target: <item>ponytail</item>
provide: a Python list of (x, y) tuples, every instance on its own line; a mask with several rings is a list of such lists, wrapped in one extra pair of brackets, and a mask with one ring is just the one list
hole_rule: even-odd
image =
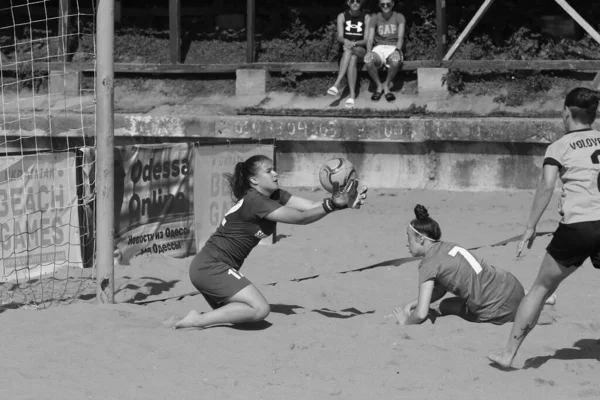
[(269, 157), (262, 155), (255, 155), (242, 162), (239, 162), (235, 165), (233, 173), (227, 173), (223, 175), (229, 184), (231, 197), (234, 202), (237, 202), (243, 198), (251, 187), (250, 178), (256, 175), (262, 162), (270, 159)]

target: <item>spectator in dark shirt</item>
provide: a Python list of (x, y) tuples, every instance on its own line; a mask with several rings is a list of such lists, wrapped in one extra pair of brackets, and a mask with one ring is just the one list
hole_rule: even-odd
[(347, 74), (347, 78), (350, 94), (344, 105), (348, 108), (354, 107), (356, 94), (355, 89), (358, 72), (358, 64), (363, 62), (366, 51), (367, 35), (368, 31), (369, 17), (362, 9), (364, 0), (347, 0), (348, 9), (337, 16), (337, 40), (343, 47), (343, 53), (340, 62), (340, 66), (337, 78), (333, 86), (328, 89), (327, 93), (336, 97), (339, 93), (339, 87), (343, 79)]

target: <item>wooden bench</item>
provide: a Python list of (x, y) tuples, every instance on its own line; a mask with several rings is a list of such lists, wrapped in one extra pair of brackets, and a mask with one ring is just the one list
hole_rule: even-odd
[[(260, 63), (202, 64), (142, 64), (114, 63), (114, 73), (118, 75), (192, 75), (215, 74), (237, 74), (236, 80), (245, 79), (252, 75), (259, 78), (258, 86), (263, 84), (260, 79), (266, 80), (267, 72), (275, 72), (296, 71), (306, 73), (325, 73), (338, 71), (338, 64), (334, 62), (266, 62)], [(444, 71), (451, 69), (466, 70), (556, 70), (585, 71), (600, 71), (600, 60), (450, 60), (446, 61), (432, 60), (404, 61), (402, 69), (406, 71), (415, 71), (430, 69), (440, 69)], [(82, 74), (95, 74), (95, 67), (94, 63), (68, 63), (52, 62), (48, 63), (34, 62), (33, 69), (45, 71), (63, 71), (67, 74), (50, 74), (50, 86), (53, 92), (71, 91), (79, 89)], [(16, 72), (18, 66), (4, 59), (0, 66), (0, 72)], [(249, 71), (245, 74), (240, 74), (240, 71)]]

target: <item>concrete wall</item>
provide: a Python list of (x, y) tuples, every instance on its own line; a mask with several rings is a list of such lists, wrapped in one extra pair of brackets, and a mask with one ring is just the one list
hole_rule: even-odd
[[(388, 119), (239, 116), (197, 117), (191, 116), (166, 117), (120, 114), (115, 116), (115, 145), (164, 142), (276, 138), (277, 168), (286, 186), (319, 186), (317, 172), (321, 163), (332, 157), (347, 157), (355, 166), (362, 182), (373, 188), (428, 188), (450, 190), (478, 190), (533, 189), (539, 180), (543, 155), (547, 145), (560, 136), (563, 122), (556, 119), (480, 118), (424, 118)], [(93, 116), (61, 115), (46, 119), (38, 117), (27, 125), (22, 122), (17, 127), (5, 122), (0, 132), (6, 138), (4, 149), (9, 150), (12, 136), (20, 133), (28, 138), (14, 144), (15, 150), (45, 147), (59, 149), (68, 142), (70, 146), (94, 143)]]
[(283, 185), (298, 186), (319, 186), (317, 172), (321, 163), (333, 157), (345, 157), (353, 163), (357, 170), (361, 181), (373, 188), (425, 188), (445, 190), (491, 190), (514, 189), (533, 189), (539, 181), (544, 152), (547, 145), (531, 143), (503, 143), (451, 142), (447, 141), (420, 143), (375, 143), (280, 141), (277, 145), (277, 169), (281, 176)]

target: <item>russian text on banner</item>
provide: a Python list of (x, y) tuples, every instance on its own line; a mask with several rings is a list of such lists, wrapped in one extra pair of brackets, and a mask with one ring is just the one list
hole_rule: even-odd
[(122, 264), (127, 264), (132, 257), (145, 254), (163, 254), (175, 257), (185, 257), (195, 253), (193, 205), (194, 199), (192, 175), (193, 167), (194, 144), (189, 143), (125, 146), (115, 149), (115, 233), (116, 259)]

